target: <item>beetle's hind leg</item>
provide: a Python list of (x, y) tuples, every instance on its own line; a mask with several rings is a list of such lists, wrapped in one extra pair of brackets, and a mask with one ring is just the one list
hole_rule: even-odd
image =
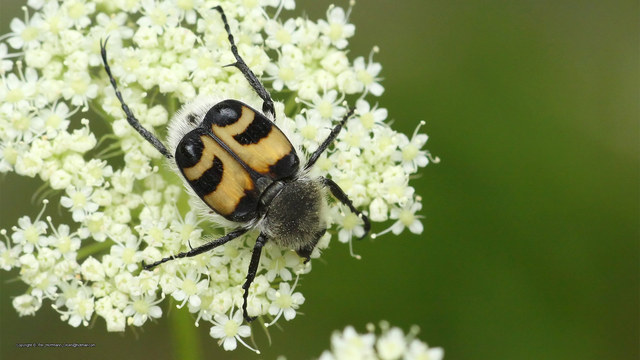
[(242, 235), (249, 230), (245, 228), (240, 228), (228, 233), (222, 237), (207, 243), (195, 248), (193, 248), (189, 251), (170, 256), (157, 261), (151, 264), (143, 264), (143, 268), (146, 270), (150, 270), (159, 265), (166, 262), (180, 258), (188, 257), (192, 257), (211, 250), (228, 242)]
[(265, 245), (268, 239), (264, 233), (261, 233), (258, 237), (254, 246), (249, 268), (247, 275), (246, 280), (242, 287), (244, 289), (243, 300), (243, 315), (246, 321), (249, 322), (255, 320), (255, 317), (250, 317), (247, 312), (247, 308), (249, 287), (255, 278), (257, 271), (258, 267), (263, 246)]

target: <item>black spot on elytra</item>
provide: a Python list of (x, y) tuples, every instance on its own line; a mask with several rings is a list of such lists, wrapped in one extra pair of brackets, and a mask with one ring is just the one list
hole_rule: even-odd
[(215, 125), (223, 127), (230, 125), (238, 121), (242, 113), (243, 103), (236, 100), (224, 100), (213, 106), (206, 114), (203, 121), (208, 126)]
[(234, 135), (234, 139), (239, 143), (243, 145), (248, 145), (257, 143), (264, 138), (268, 137), (272, 130), (273, 124), (268, 120), (262, 117), (256, 116), (249, 126), (240, 134)]
[(204, 146), (199, 134), (194, 132), (190, 132), (184, 136), (176, 148), (175, 159), (179, 168), (188, 168), (193, 166), (199, 162), (203, 152)]
[(224, 167), (222, 161), (218, 157), (214, 157), (213, 161), (212, 166), (203, 173), (199, 179), (192, 181), (188, 181), (198, 196), (202, 197), (215, 191), (220, 183), (222, 179), (224, 171)]
[(288, 178), (292, 176), (298, 172), (299, 164), (299, 159), (294, 149), (292, 149), (290, 153), (284, 156), (280, 159), (274, 164), (269, 167), (269, 172), (275, 180), (283, 179)]
[(234, 219), (232, 220), (241, 222), (249, 220), (256, 217), (257, 213), (258, 197), (255, 191), (249, 191), (245, 190), (245, 196), (242, 197), (236, 206), (235, 210), (231, 216)]

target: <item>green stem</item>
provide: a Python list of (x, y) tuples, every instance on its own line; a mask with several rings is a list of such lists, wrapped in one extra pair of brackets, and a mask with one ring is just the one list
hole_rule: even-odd
[(106, 240), (102, 242), (96, 242), (92, 244), (86, 246), (82, 246), (79, 250), (77, 256), (78, 260), (100, 252), (104, 250), (109, 249), (113, 244), (110, 240)]
[(123, 151), (121, 150), (117, 150), (107, 153), (102, 153), (96, 156), (98, 158), (103, 159), (101, 160), (106, 160), (110, 158), (123, 155)]
[[(268, 343), (271, 347), (272, 343), (272, 340), (270, 334), (269, 328), (266, 325), (264, 319), (263, 321), (263, 317), (260, 317), (259, 319), (259, 323), (260, 325), (267, 337)], [(251, 337), (252, 341), (255, 348), (257, 348), (257, 344), (255, 342), (253, 338), (253, 332), (252, 330)]]
[(96, 153), (96, 157), (101, 157), (105, 155), (107, 153), (114, 150), (118, 150), (122, 152), (121, 148), (119, 143), (115, 143), (108, 146), (103, 149), (97, 154)]
[(177, 101), (174, 97), (170, 97), (167, 101), (167, 107), (169, 114), (169, 116), (173, 116), (174, 115), (177, 109)]
[(203, 358), (202, 349), (200, 339), (199, 332), (194, 324), (194, 319), (188, 311), (186, 306), (181, 309), (178, 309), (169, 316), (171, 323), (172, 332), (173, 358), (178, 360), (185, 359), (190, 359), (197, 360)]
[(102, 146), (107, 140), (119, 140), (119, 138), (114, 134), (108, 134), (101, 136), (101, 138), (100, 139), (94, 148), (98, 148)]
[(299, 104), (296, 101), (296, 97), (297, 97), (295, 93), (293, 93), (286, 99), (285, 103), (285, 107), (284, 111), (285, 113), (288, 117), (292, 117), (299, 112), (298, 111)]
[(158, 94), (158, 89), (154, 87), (152, 91), (151, 89), (151, 94), (149, 95), (148, 93), (149, 102), (148, 102), (152, 107), (155, 103), (155, 99)]
[(96, 102), (92, 102), (90, 107), (95, 114), (104, 121), (106, 122), (104, 123), (110, 124), (113, 120), (106, 112), (102, 110), (101, 105)]
[(40, 204), (46, 198), (48, 197), (46, 196), (55, 192), (56, 191), (50, 188), (49, 187), (47, 183), (43, 183), (33, 194), (31, 198), (32, 203), (36, 204)]

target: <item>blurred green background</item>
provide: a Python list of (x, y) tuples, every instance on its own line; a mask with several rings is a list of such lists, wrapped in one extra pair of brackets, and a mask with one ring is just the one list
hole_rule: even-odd
[[(410, 135), (419, 120), (427, 120), (428, 147), (443, 163), (426, 167), (413, 184), (424, 199), (424, 234), (389, 236), (354, 244), (362, 260), (351, 259), (345, 246), (333, 245), (314, 266), (314, 270), (299, 285), (307, 300), (298, 319), (271, 330), (272, 344), (254, 327), (265, 360), (282, 354), (291, 359), (313, 358), (329, 347), (331, 332), (351, 324), (363, 332), (366, 323), (384, 319), (406, 330), (414, 323), (422, 328), (419, 337), (431, 345), (445, 347), (445, 359), (639, 359), (639, 101), (639, 26), (637, 1), (481, 1), (412, 0), (404, 1), (360, 0), (351, 16), (357, 35), (351, 39), (351, 58), (368, 54), (374, 44), (382, 49), (375, 59), (382, 63), (385, 91), (378, 103), (387, 108), (396, 128)], [(0, 275), (0, 358), (177, 358), (176, 336), (185, 336), (206, 358), (233, 359), (258, 358), (247, 350), (224, 353), (208, 334), (208, 325), (193, 331), (191, 318), (173, 309), (158, 322), (147, 324), (135, 333), (109, 334), (101, 320), (92, 328), (75, 329), (61, 322), (54, 311), (45, 305), (35, 317), (19, 318), (11, 305), (11, 298), (25, 291), (23, 284), (10, 281), (16, 274), (2, 271)], [(0, 178), (0, 227), (10, 228), (22, 214), (36, 215), (40, 206), (30, 203), (31, 192), (40, 184), (11, 175)], [(97, 349), (15, 350), (16, 342), (95, 342)], [(0, 32), (7, 33), (11, 17), (23, 15), (18, 1), (1, 0)], [(329, 1), (298, 1), (298, 12), (304, 10), (313, 20), (323, 16)]]

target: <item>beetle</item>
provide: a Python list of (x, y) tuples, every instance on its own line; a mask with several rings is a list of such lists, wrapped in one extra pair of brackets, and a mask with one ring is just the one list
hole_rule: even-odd
[(240, 71), (263, 102), (261, 112), (238, 100), (229, 99), (218, 102), (210, 100), (192, 102), (182, 107), (173, 117), (168, 128), (168, 146), (143, 127), (126, 104), (109, 67), (106, 48), (108, 38), (100, 43), (103, 65), (129, 124), (175, 166), (186, 184), (211, 210), (237, 225), (236, 229), (219, 238), (187, 251), (166, 257), (150, 264), (143, 264), (144, 269), (149, 270), (163, 263), (176, 259), (195, 256), (220, 246), (254, 229), (261, 230), (254, 246), (246, 279), (243, 285), (243, 317), (249, 322), (255, 319), (247, 314), (247, 303), (249, 288), (256, 275), (263, 246), (269, 241), (293, 250), (308, 263), (313, 250), (327, 229), (326, 213), (328, 192), (362, 219), (366, 237), (370, 229), (370, 222), (367, 216), (358, 210), (342, 189), (331, 179), (324, 177), (310, 177), (308, 171), (333, 142), (355, 110), (351, 108), (331, 131), (329, 135), (310, 156), (303, 166), (293, 145), (275, 123), (276, 117), (273, 101), (269, 93), (240, 56), (222, 6), (212, 8), (220, 13), (236, 63), (230, 64)]

